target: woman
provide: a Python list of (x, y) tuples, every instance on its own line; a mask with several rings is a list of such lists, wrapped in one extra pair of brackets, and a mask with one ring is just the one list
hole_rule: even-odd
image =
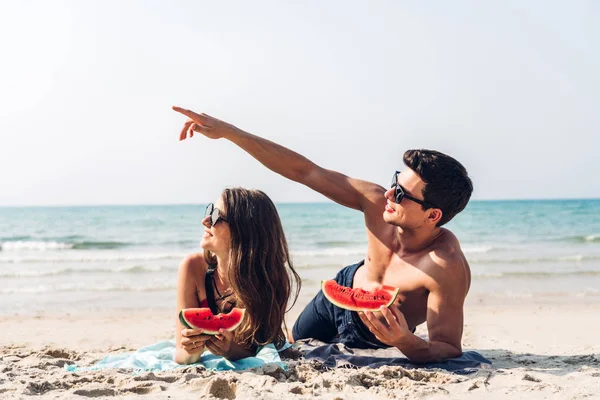
[(175, 361), (180, 364), (196, 363), (205, 350), (232, 360), (255, 355), (258, 346), (273, 343), (279, 349), (286, 341), (282, 323), (285, 328), (284, 314), (288, 309), (289, 296), (294, 292), (294, 303), (297, 298), (301, 282), (291, 262), (284, 232), (276, 208), (268, 196), (261, 191), (233, 188), (225, 190), (215, 204), (209, 204), (202, 222), (205, 228), (201, 243), (204, 253), (193, 254), (184, 259), (178, 271), (177, 311), (184, 308), (211, 307), (214, 312), (229, 312), (233, 307), (246, 308), (244, 322), (233, 332), (223, 331), (217, 336), (203, 335), (201, 330), (186, 329), (178, 320), (176, 330), (177, 340)]

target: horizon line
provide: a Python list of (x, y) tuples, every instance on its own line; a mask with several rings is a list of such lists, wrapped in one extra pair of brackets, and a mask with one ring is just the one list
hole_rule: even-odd
[[(73, 207), (131, 207), (154, 206), (195, 206), (209, 204), (211, 201), (206, 202), (178, 203), (124, 203), (102, 204), (41, 204), (19, 205), (0, 205), (0, 208), (50, 208)], [(469, 204), (479, 202), (541, 202), (564, 201), (581, 201), (600, 200), (600, 197), (576, 197), (572, 198), (518, 198), (496, 199), (476, 199), (470, 200)], [(327, 201), (274, 201), (275, 204), (287, 204), (291, 205), (296, 204), (339, 204), (331, 200)]]

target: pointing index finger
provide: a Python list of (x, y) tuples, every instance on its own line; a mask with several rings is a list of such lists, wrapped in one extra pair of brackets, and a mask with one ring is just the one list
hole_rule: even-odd
[(173, 110), (182, 114), (194, 120), (201, 120), (202, 116), (190, 110), (176, 106), (172, 106)]

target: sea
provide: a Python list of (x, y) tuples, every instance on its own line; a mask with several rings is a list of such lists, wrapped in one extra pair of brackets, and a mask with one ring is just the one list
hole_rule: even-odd
[[(205, 204), (188, 205), (41, 207), (0, 207), (0, 315), (56, 314), (99, 311), (174, 310), (178, 264), (187, 254), (200, 251), (199, 242), (203, 232), (202, 221)], [(600, 200), (529, 200), (525, 201), (473, 201), (447, 226), (459, 239), (472, 270), (472, 283), (467, 302), (494, 299), (499, 302), (566, 301), (600, 301)], [(321, 279), (331, 279), (339, 269), (363, 259), (366, 252), (366, 235), (362, 213), (332, 203), (277, 204), (292, 255), (294, 265), (303, 280), (301, 294), (295, 307), (296, 313), (317, 293)]]

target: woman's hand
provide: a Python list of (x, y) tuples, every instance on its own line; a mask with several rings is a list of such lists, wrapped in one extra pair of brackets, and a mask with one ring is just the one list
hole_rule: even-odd
[(206, 342), (206, 348), (213, 354), (219, 356), (227, 357), (232, 345), (233, 337), (233, 333), (223, 329), (219, 329), (220, 334), (214, 336), (207, 341)]
[(217, 139), (228, 136), (229, 134), (233, 133), (238, 129), (232, 125), (203, 113), (199, 114), (189, 110), (175, 106), (171, 108), (177, 112), (181, 113), (189, 118), (185, 123), (180, 133), (180, 141), (194, 136), (194, 132), (200, 132), (205, 136), (212, 139)]
[(190, 354), (197, 354), (203, 352), (207, 341), (213, 337), (210, 335), (202, 335), (203, 329), (183, 329), (181, 332), (181, 339), (180, 343), (182, 348)]

